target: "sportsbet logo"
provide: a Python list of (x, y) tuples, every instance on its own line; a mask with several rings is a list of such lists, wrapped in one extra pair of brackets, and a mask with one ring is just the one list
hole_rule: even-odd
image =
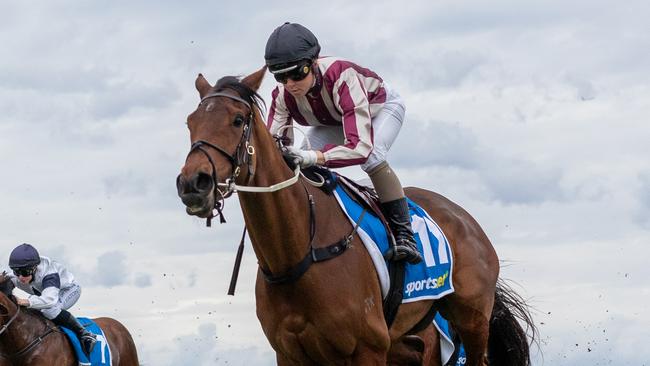
[(420, 291), (426, 289), (435, 289), (444, 286), (449, 274), (448, 270), (442, 276), (435, 278), (429, 278), (417, 281), (410, 282), (406, 284), (406, 293), (409, 297), (413, 291)]

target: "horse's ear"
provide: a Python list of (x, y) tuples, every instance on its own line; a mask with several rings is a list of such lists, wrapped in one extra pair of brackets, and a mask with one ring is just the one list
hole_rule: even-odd
[(209, 83), (200, 72), (195, 82), (195, 86), (200, 95), (201, 99), (202, 98), (210, 91), (212, 87)]
[(257, 91), (261, 85), (263, 79), (267, 69), (266, 65), (259, 70), (249, 75), (242, 80), (242, 83), (246, 85), (252, 89), (252, 90)]

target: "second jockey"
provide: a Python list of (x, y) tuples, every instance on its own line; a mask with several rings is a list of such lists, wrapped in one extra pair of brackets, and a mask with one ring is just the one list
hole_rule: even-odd
[(20, 244), (10, 254), (9, 266), (13, 272), (12, 279), (18, 288), (31, 295), (26, 299), (17, 298), (17, 303), (22, 306), (39, 310), (48, 319), (52, 320), (56, 325), (65, 327), (75, 332), (80, 339), (83, 350), (89, 356), (96, 342), (96, 336), (84, 328), (79, 322), (67, 309), (71, 308), (79, 299), (81, 292), (80, 286), (75, 283), (73, 275), (63, 266), (47, 257), (40, 256), (37, 250), (31, 244)]

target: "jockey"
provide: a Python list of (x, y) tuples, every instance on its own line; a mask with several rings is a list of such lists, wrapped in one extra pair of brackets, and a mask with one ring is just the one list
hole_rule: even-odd
[[(272, 101), (268, 116), (267, 126), (272, 135), (277, 135), (280, 129), (295, 122), (305, 126), (312, 126), (307, 135), (313, 149), (308, 149), (305, 142), (301, 148), (286, 146), (285, 155), (295, 160), (304, 168), (317, 164), (332, 168), (359, 165), (369, 176), (379, 197), (382, 210), (387, 219), (395, 237), (396, 245), (391, 256), (394, 261), (406, 260), (410, 263), (419, 263), (422, 259), (414, 240), (407, 203), (400, 181), (386, 160), (387, 153), (400, 131), (405, 115), (405, 107), (401, 97), (374, 72), (344, 59), (333, 57), (319, 57), (320, 45), (312, 32), (300, 24), (287, 22), (274, 30), (267, 41), (265, 52), (266, 65), (279, 83), (272, 93)], [(292, 129), (288, 128), (281, 133), (285, 141), (293, 141)]]
[(73, 275), (62, 265), (46, 257), (40, 256), (37, 250), (30, 244), (21, 244), (10, 253), (9, 266), (13, 272), (12, 279), (18, 288), (30, 294), (27, 299), (17, 298), (18, 305), (39, 310), (48, 319), (52, 320), (56, 325), (65, 327), (75, 332), (81, 341), (82, 348), (86, 355), (90, 355), (96, 341), (95, 335), (85, 329), (67, 310), (73, 306), (80, 297), (81, 289), (79, 285), (75, 283)]

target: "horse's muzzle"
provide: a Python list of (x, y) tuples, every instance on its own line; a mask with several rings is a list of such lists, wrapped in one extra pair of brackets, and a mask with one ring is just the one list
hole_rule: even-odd
[(207, 217), (211, 215), (214, 204), (214, 196), (213, 192), (215, 183), (210, 175), (205, 173), (199, 173), (194, 175), (188, 180), (181, 173), (176, 180), (177, 192), (182, 201), (186, 205), (186, 210), (189, 215), (195, 215), (201, 217)]

